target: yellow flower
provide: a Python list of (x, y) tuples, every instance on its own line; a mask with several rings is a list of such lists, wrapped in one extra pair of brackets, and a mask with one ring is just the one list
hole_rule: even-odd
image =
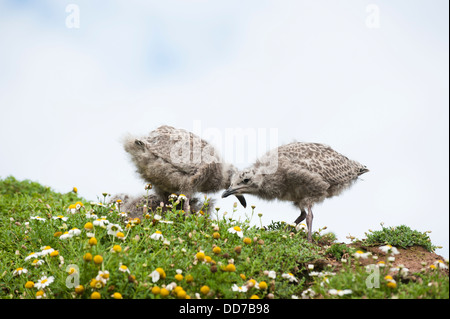
[(125, 239), (125, 236), (123, 232), (117, 232), (116, 235), (117, 238), (121, 239)]
[(86, 253), (83, 257), (84, 260), (88, 262), (91, 261), (92, 261), (93, 257), (91, 253)]
[(159, 273), (161, 278), (164, 279), (166, 278), (166, 274), (164, 270), (162, 269), (164, 268), (156, 268), (155, 270)]
[(71, 267), (68, 272), (69, 276), (70, 275), (76, 272), (76, 269), (72, 267)]
[(92, 230), (93, 228), (93, 224), (91, 222), (87, 222), (84, 226), (85, 229), (88, 230)]
[(58, 237), (62, 235), (62, 232), (60, 231), (58, 231), (54, 233), (54, 237)]
[(122, 295), (118, 292), (116, 292), (111, 296), (115, 299), (123, 299)]
[(80, 294), (82, 294), (84, 291), (84, 286), (82, 285), (77, 285), (79, 286), (75, 287), (75, 293)]
[(205, 285), (200, 288), (200, 292), (205, 295), (209, 293), (210, 289), (208, 286)]
[(213, 259), (209, 256), (205, 256), (205, 262), (210, 263), (212, 260)]
[(75, 193), (79, 192), (78, 191), (77, 187), (73, 187), (73, 192)]
[(50, 253), (50, 257), (54, 257), (59, 255), (59, 251), (55, 250)]
[(101, 299), (101, 297), (100, 293), (96, 292), (93, 292), (91, 295), (91, 299)]
[(393, 288), (393, 289), (397, 287), (397, 285), (395, 281), (390, 281), (387, 283), (387, 287), (392, 288)]
[(243, 242), (248, 245), (252, 243), (252, 240), (250, 238), (246, 237), (243, 239)]
[(213, 238), (215, 239), (219, 239), (220, 238), (220, 234), (218, 232), (214, 232), (213, 234)]
[(268, 286), (266, 282), (265, 281), (261, 281), (260, 283), (259, 281), (259, 288), (265, 290), (269, 287)]
[(130, 271), (126, 265), (120, 265), (119, 270), (119, 271), (123, 272), (127, 272), (130, 273)]
[(156, 295), (160, 294), (161, 290), (158, 286), (154, 286), (151, 290), (152, 293)]
[(177, 292), (177, 297), (180, 299), (185, 299), (187, 295), (186, 291), (185, 291), (182, 289)]
[(184, 289), (180, 286), (176, 286), (173, 290), (173, 292), (176, 294), (174, 295), (178, 294), (179, 290), (180, 291)]
[(40, 299), (41, 298), (44, 296), (45, 296), (45, 294), (43, 290), (40, 290), (36, 292), (36, 298)]
[(244, 274), (240, 274), (241, 279), (245, 280), (246, 278), (246, 276)]
[(175, 274), (175, 278), (178, 282), (179, 281), (183, 280), (183, 275), (181, 274), (177, 274), (176, 276)]
[(92, 245), (97, 245), (97, 241), (98, 242), (96, 238), (94, 237), (93, 237), (89, 239), (89, 245), (94, 246)]
[(194, 279), (192, 275), (191, 274), (187, 274), (185, 278), (187, 283), (189, 283), (193, 281)]
[(164, 297), (168, 296), (170, 292), (166, 288), (162, 288), (161, 290), (160, 288), (160, 294), (163, 298)]
[(389, 275), (388, 275), (383, 278), (388, 281), (390, 280), (393, 280), (393, 277)]
[(213, 252), (216, 254), (220, 254), (221, 250), (221, 248), (217, 246), (213, 248)]
[(249, 298), (252, 299), (260, 299), (259, 296), (255, 295), (253, 295)]
[(205, 258), (205, 254), (203, 252), (199, 252), (196, 254), (196, 258), (201, 261), (203, 261)]
[(236, 227), (233, 227), (235, 231), (240, 232), (241, 230), (242, 229), (238, 226), (234, 226)]
[(113, 251), (116, 252), (121, 252), (122, 250), (121, 246), (119, 245), (114, 245), (113, 247)]
[(94, 263), (99, 264), (101, 264), (103, 261), (103, 257), (99, 255), (97, 255), (93, 258), (94, 262)]
[(34, 286), (34, 282), (30, 281), (27, 281), (25, 285), (25, 288), (33, 288)]
[(226, 267), (226, 271), (231, 272), (235, 272), (236, 270), (236, 268), (234, 264), (228, 264)]

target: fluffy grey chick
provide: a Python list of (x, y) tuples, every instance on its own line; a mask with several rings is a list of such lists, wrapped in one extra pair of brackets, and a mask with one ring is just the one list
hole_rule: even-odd
[[(153, 194), (137, 196), (133, 196), (126, 194), (121, 193), (115, 195), (110, 198), (109, 203), (116, 203), (119, 198), (122, 202), (120, 204), (120, 211), (127, 213), (129, 218), (133, 218), (138, 217), (142, 219), (144, 215), (144, 205), (148, 206), (145, 211), (151, 212), (150, 211), (156, 212), (158, 207), (160, 207), (163, 213), (169, 209), (167, 205), (171, 204), (170, 203), (167, 198), (161, 198), (158, 194)], [(195, 197), (190, 200), (190, 207), (193, 212), (198, 212), (202, 210), (209, 216), (213, 208), (214, 201), (210, 199), (207, 206), (199, 198)], [(164, 205), (161, 207), (161, 203)]]
[[(227, 188), (231, 182), (231, 176), (238, 171), (233, 165), (224, 163), (213, 146), (204, 140), (192, 133), (182, 129), (177, 129), (170, 126), (162, 126), (149, 133), (148, 137), (137, 138), (129, 136), (125, 139), (124, 148), (130, 154), (140, 176), (147, 182), (151, 183), (156, 194), (162, 198), (167, 198), (171, 193), (185, 194), (188, 199), (184, 204), (184, 210), (189, 211), (189, 200), (196, 192), (209, 193), (216, 192)], [(242, 205), (246, 207), (245, 198), (239, 194), (235, 194)]]
[[(322, 202), (324, 199), (338, 195), (356, 181), (360, 175), (369, 171), (365, 166), (335, 151), (325, 144), (294, 142), (277, 148), (267, 153), (252, 166), (235, 175), (232, 179), (230, 187), (223, 193), (222, 197), (239, 194), (252, 194), (264, 199), (271, 200), (276, 199), (293, 202), (302, 212), (295, 222), (297, 224), (306, 219), (308, 230), (308, 240), (312, 241), (312, 223), (313, 217), (312, 208), (313, 204)], [(307, 214), (305, 209), (309, 210)]]

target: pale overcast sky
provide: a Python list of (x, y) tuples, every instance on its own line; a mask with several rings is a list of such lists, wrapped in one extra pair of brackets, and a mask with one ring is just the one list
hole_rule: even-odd
[[(368, 166), (370, 171), (348, 191), (314, 208), (314, 230), (326, 226), (344, 242), (349, 234), (362, 238), (368, 229), (381, 229), (380, 222), (393, 226), (404, 224), (421, 231), (431, 230), (432, 243), (445, 246), (437, 252), (448, 258), (449, 244), (449, 15), (449, 1), (377, 0), (208, 1), (204, 0), (126, 1), (0, 1), (0, 178), (12, 175), (19, 179), (30, 179), (52, 187), (55, 191), (66, 192), (77, 186), (82, 197), (94, 201), (102, 192), (142, 194), (143, 186), (119, 141), (125, 133), (145, 134), (163, 124), (196, 131), (216, 145), (226, 159), (243, 168), (251, 164), (265, 149), (241, 158), (227, 152), (226, 132), (240, 128), (276, 137), (276, 146), (295, 140), (325, 143), (347, 156)], [(256, 205), (256, 213), (263, 213), (263, 223), (267, 225), (272, 220), (293, 222), (300, 212), (288, 202), (266, 202), (247, 195), (247, 203)], [(219, 194), (212, 194), (221, 210), (231, 212), (235, 198), (221, 199)], [(241, 208), (235, 217), (251, 212)]]

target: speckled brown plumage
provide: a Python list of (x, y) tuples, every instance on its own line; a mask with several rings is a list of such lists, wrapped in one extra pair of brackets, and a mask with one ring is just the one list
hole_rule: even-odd
[[(224, 192), (223, 197), (233, 194), (252, 194), (267, 200), (278, 199), (292, 202), (301, 209), (301, 214), (295, 223), (298, 223), (307, 218), (308, 229), (309, 233), (308, 237), (311, 241), (312, 212), (311, 207), (315, 204), (321, 202), (325, 199), (339, 194), (354, 183), (362, 173), (369, 172), (365, 166), (335, 151), (327, 145), (316, 143), (293, 142), (279, 147), (262, 156), (253, 166), (236, 174), (232, 179), (230, 188)], [(309, 211), (307, 217), (305, 209)]]
[[(189, 198), (197, 192), (210, 193), (225, 189), (230, 183), (231, 176), (237, 171), (233, 165), (224, 163), (213, 146), (191, 132), (165, 125), (158, 128), (145, 137), (137, 138), (130, 136), (125, 139), (124, 148), (130, 154), (140, 176), (147, 182), (152, 184), (156, 194), (162, 198), (167, 198), (171, 193), (184, 194)], [(245, 207), (245, 201), (242, 196), (237, 197)]]

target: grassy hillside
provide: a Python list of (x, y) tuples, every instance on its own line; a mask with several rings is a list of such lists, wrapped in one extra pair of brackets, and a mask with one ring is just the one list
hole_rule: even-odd
[[(297, 229), (283, 223), (274, 223), (264, 228), (250, 226), (250, 220), (236, 221), (227, 217), (205, 216), (201, 214), (187, 215), (179, 209), (178, 196), (172, 200), (174, 208), (163, 215), (158, 211), (146, 211), (144, 207), (141, 219), (130, 219), (120, 209), (120, 203), (108, 204), (108, 195), (104, 195), (101, 203), (91, 203), (79, 197), (74, 191), (64, 194), (56, 193), (49, 188), (30, 181), (17, 181), (12, 176), (0, 181), (0, 297), (5, 298), (216, 298), (282, 298), (449, 298), (448, 262), (432, 252), (434, 248), (427, 235), (410, 229), (406, 226), (386, 227), (370, 233), (362, 240), (356, 240), (351, 244), (336, 243), (334, 235), (320, 230), (313, 235), (313, 243), (307, 243), (305, 230)], [(396, 247), (386, 248), (387, 243)]]

